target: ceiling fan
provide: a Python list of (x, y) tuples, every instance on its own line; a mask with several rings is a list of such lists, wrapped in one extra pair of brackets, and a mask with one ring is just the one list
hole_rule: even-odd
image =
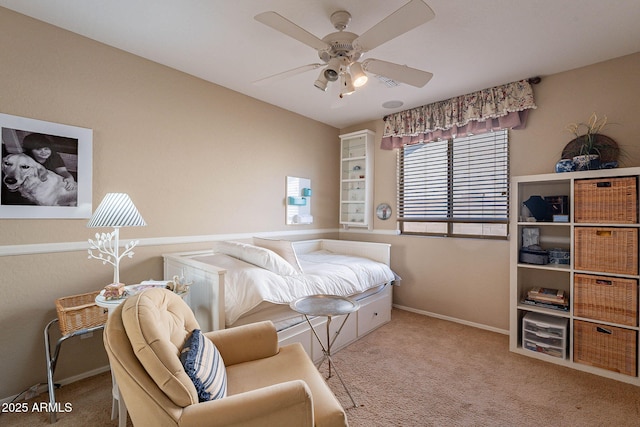
[(321, 39), (275, 12), (271, 11), (258, 14), (253, 18), (264, 24), (317, 50), (321, 63), (308, 64), (255, 81), (254, 84), (263, 85), (324, 66), (314, 84), (319, 90), (326, 91), (328, 82), (340, 81), (340, 97), (353, 93), (357, 87), (364, 85), (368, 79), (366, 72), (372, 73), (399, 82), (422, 88), (433, 77), (431, 73), (399, 64), (371, 58), (359, 61), (365, 53), (433, 19), (435, 15), (431, 8), (421, 0), (411, 0), (361, 35), (345, 31), (351, 20), (350, 13), (343, 10), (335, 11), (330, 18), (331, 22), (338, 31), (329, 34)]

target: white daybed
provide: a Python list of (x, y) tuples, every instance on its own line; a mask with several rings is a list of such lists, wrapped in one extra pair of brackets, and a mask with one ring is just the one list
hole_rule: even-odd
[[(185, 299), (194, 312), (202, 330), (215, 330), (263, 320), (271, 320), (276, 324), (280, 345), (300, 341), (314, 361), (322, 358), (322, 351), (303, 316), (291, 310), (288, 303), (299, 296), (322, 293), (348, 296), (360, 302), (360, 309), (349, 317), (332, 348), (338, 349), (352, 342), (390, 320), (392, 299), (391, 285), (395, 277), (390, 268), (390, 244), (318, 239), (297, 242), (273, 241), (276, 246), (270, 248), (291, 262), (299, 261), (298, 272), (290, 272), (280, 256), (264, 258), (264, 248), (261, 253), (251, 245), (234, 242), (218, 242), (212, 250), (164, 254), (164, 280), (170, 280), (177, 275), (192, 283), (189, 292)], [(316, 317), (311, 320), (315, 328), (325, 328), (326, 318)], [(342, 322), (342, 318), (336, 317), (330, 324), (333, 335)], [(278, 242), (287, 245), (296, 255), (283, 253)], [(270, 246), (269, 240), (255, 238), (264, 246)], [(261, 283), (255, 290), (247, 284), (255, 282)], [(327, 334), (320, 334), (325, 340)]]

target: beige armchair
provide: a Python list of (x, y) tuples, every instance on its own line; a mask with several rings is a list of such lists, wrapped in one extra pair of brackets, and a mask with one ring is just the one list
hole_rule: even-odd
[(185, 372), (179, 358), (180, 350), (192, 330), (199, 327), (191, 310), (181, 298), (173, 293), (162, 289), (153, 289), (129, 298), (110, 315), (104, 332), (104, 343), (115, 378), (134, 425), (147, 426), (348, 426), (344, 410), (299, 343), (279, 347), (275, 328), (271, 322), (262, 322), (234, 328), (204, 333), (218, 348), (225, 365), (227, 377), (227, 397), (199, 403), (196, 388)]

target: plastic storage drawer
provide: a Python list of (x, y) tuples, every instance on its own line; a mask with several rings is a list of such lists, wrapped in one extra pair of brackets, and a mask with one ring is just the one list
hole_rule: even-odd
[(564, 318), (546, 315), (539, 313), (530, 312), (523, 317), (522, 326), (522, 347), (525, 349), (564, 359), (567, 359), (567, 351), (568, 345), (567, 341), (568, 319)]
[(555, 337), (551, 335), (544, 333), (535, 333), (530, 331), (524, 330), (524, 339), (528, 341), (532, 341), (537, 343), (555, 347), (563, 347), (565, 341), (564, 337)]
[(543, 344), (523, 339), (523, 348), (540, 353), (559, 358), (566, 359), (566, 352), (564, 349)]

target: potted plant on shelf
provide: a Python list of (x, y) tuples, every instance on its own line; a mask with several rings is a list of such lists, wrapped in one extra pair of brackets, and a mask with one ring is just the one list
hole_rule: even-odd
[(562, 155), (562, 160), (571, 159), (575, 170), (585, 170), (598, 169), (602, 167), (612, 168), (617, 166), (617, 160), (619, 153), (619, 149), (615, 141), (608, 137), (600, 133), (604, 129), (607, 124), (607, 117), (598, 118), (595, 111), (589, 119), (588, 123), (573, 123), (568, 125), (566, 129), (576, 137), (564, 148)]

